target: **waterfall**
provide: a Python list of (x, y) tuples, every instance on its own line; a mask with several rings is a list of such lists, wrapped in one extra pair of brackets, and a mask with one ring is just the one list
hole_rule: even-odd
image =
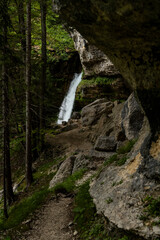
[(81, 81), (82, 77), (82, 73), (79, 74), (75, 73), (74, 77), (70, 85), (68, 92), (63, 101), (61, 105), (60, 110), (58, 117), (58, 121), (57, 122), (58, 124), (62, 124), (63, 121), (67, 121), (66, 122), (70, 119), (72, 111), (75, 98), (75, 95), (77, 87)]

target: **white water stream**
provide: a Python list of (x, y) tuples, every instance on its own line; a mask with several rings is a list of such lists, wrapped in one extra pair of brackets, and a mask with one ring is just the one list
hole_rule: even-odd
[(67, 121), (66, 122), (70, 119), (74, 103), (76, 90), (78, 86), (81, 81), (82, 77), (82, 73), (79, 74), (75, 73), (74, 77), (70, 85), (68, 92), (63, 101), (61, 105), (60, 110), (58, 117), (58, 121), (57, 122), (58, 124), (62, 124), (63, 121)]

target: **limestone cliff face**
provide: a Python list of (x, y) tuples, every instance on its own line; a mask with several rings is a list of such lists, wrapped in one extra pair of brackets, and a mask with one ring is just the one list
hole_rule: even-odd
[(105, 0), (107, 1), (99, 0), (90, 0), (84, 1), (76, 0), (55, 0), (53, 5), (56, 10), (58, 9), (61, 16), (69, 25), (76, 28), (89, 42), (91, 44), (95, 45), (105, 53), (128, 82), (138, 93), (138, 95), (147, 114), (152, 127), (155, 131), (160, 125), (160, 118), (158, 113), (157, 115), (157, 108), (160, 109), (160, 67), (159, 63), (160, 49), (160, 2), (156, 0), (139, 0), (135, 1), (129, 0)]
[(84, 72), (86, 79), (87, 77), (98, 76), (115, 76), (121, 74), (116, 69), (113, 64), (103, 52), (93, 45), (90, 45), (87, 40), (86, 41), (78, 31), (74, 29), (74, 30), (71, 31), (71, 34), (74, 41), (75, 47), (75, 48), (79, 53)]

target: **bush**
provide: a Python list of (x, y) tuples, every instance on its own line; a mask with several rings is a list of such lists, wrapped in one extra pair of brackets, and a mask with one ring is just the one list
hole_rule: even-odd
[(124, 146), (120, 147), (117, 151), (118, 154), (124, 154), (130, 152), (134, 145), (136, 141), (135, 139), (128, 141)]

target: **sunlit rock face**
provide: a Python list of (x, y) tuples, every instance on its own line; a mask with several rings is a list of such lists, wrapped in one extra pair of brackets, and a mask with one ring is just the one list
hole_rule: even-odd
[(139, 98), (148, 116), (152, 129), (156, 131), (160, 125), (160, 114), (158, 113), (160, 108), (160, 66), (159, 62), (160, 50), (160, 2), (157, 0), (147, 0), (149, 1), (141, 0), (134, 1), (128, 0), (88, 0), (84, 1), (76, 0), (54, 0), (53, 9), (59, 10), (59, 13), (64, 20), (71, 26), (76, 28), (89, 42), (91, 44), (95, 45), (105, 53), (128, 82), (133, 89), (137, 90)]

